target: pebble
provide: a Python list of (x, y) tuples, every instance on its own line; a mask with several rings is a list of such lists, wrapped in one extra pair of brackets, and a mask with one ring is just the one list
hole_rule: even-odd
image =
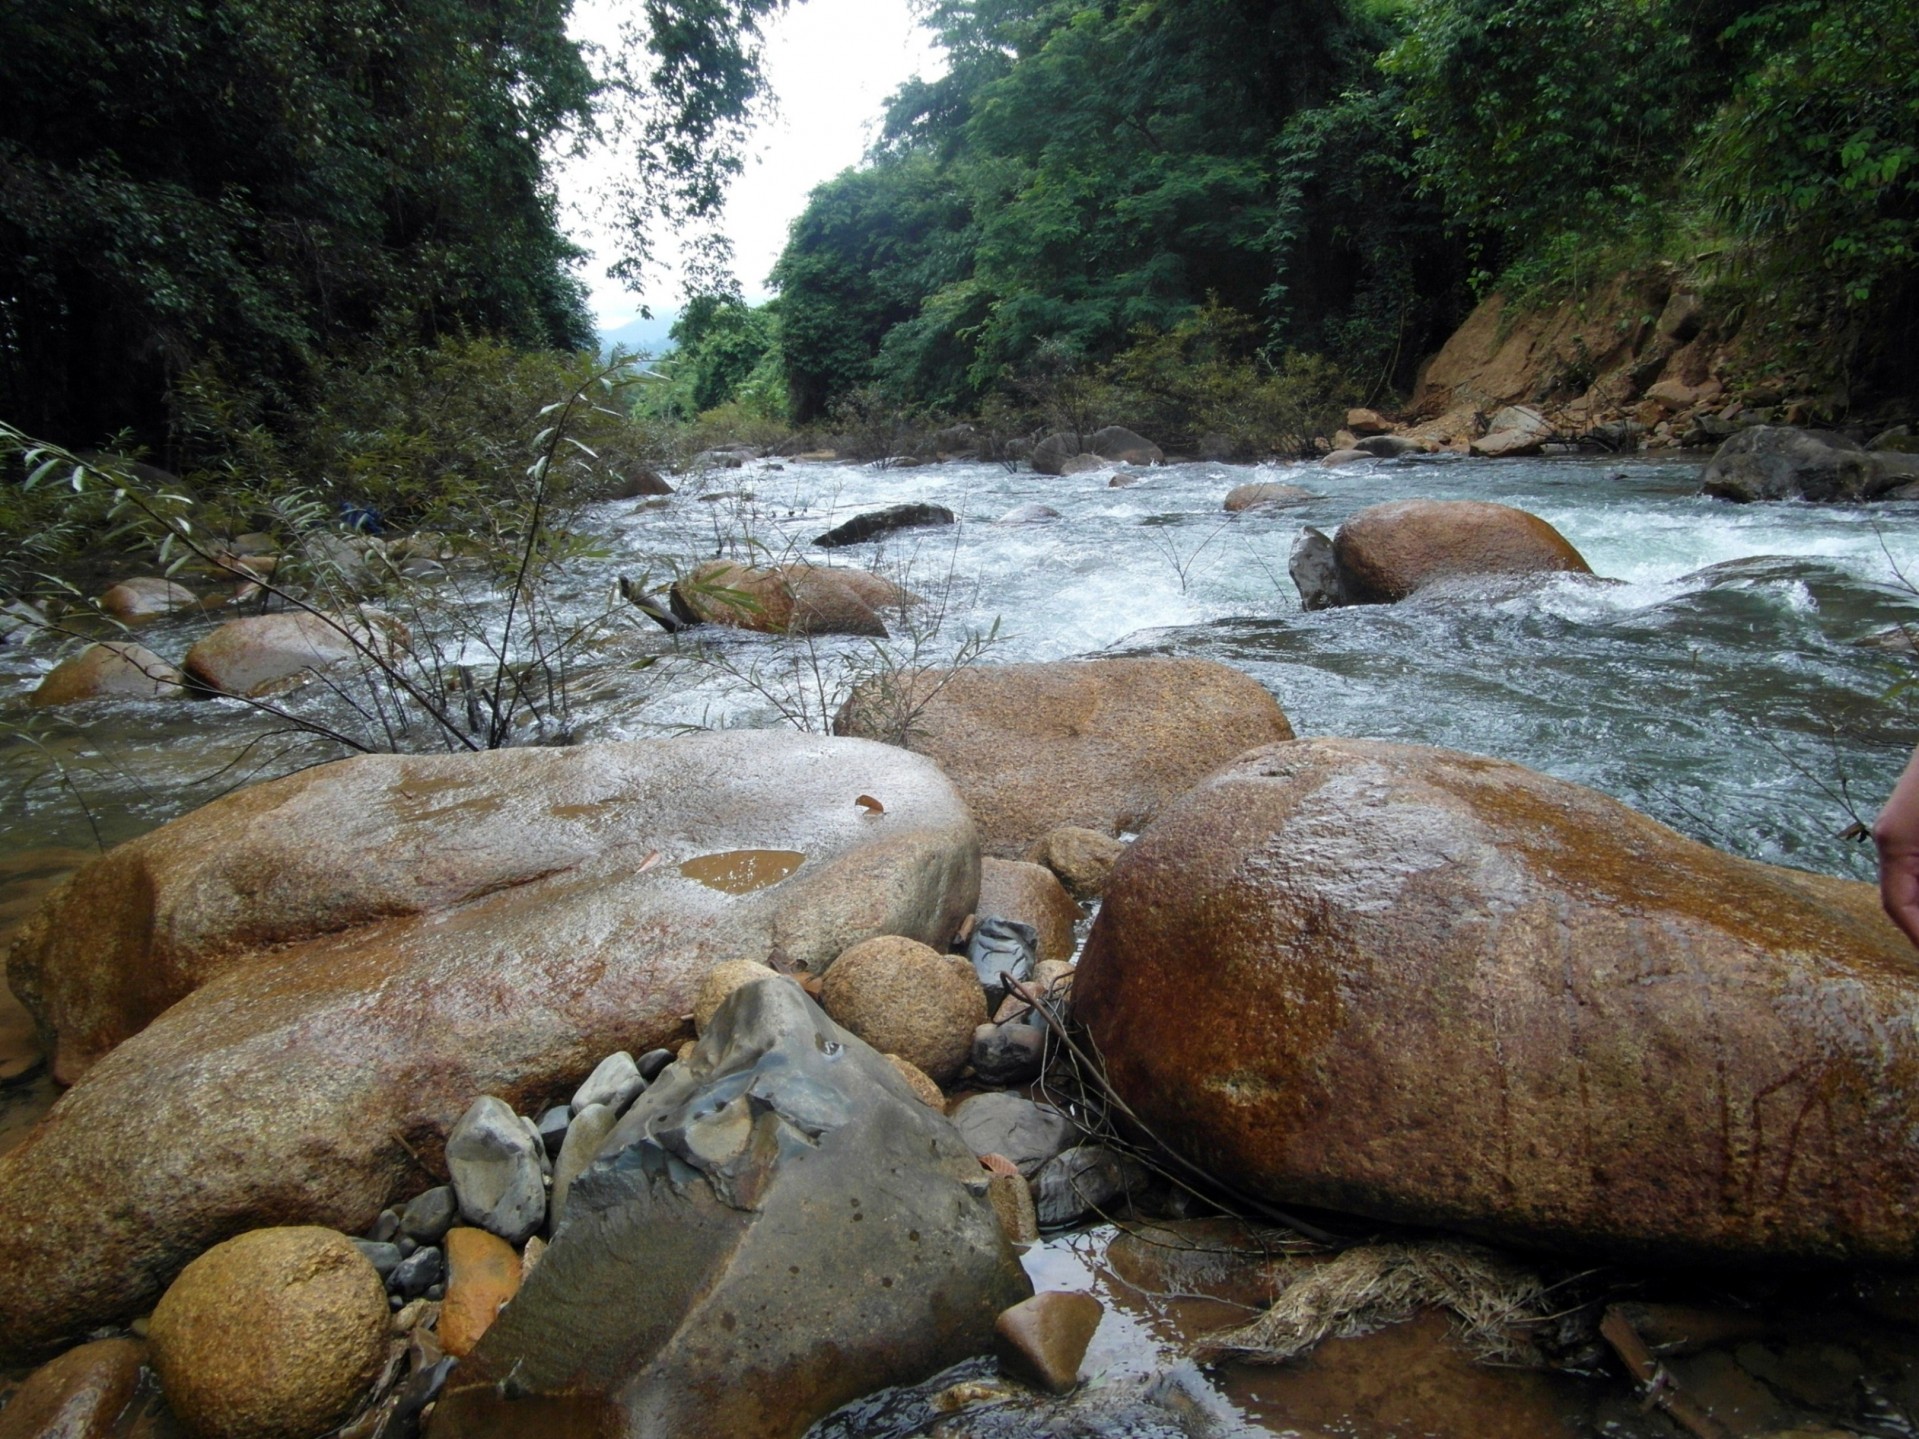
[(458, 1201), (451, 1186), (443, 1185), (426, 1190), (407, 1204), (400, 1218), (400, 1234), (417, 1244), (437, 1244), (444, 1236), (458, 1214)]
[(453, 1129), (446, 1144), (446, 1158), (461, 1215), (467, 1221), (518, 1245), (540, 1227), (547, 1209), (543, 1171), (544, 1147), (535, 1130), (500, 1099), (486, 1095), (473, 1103)]
[(1043, 1066), (1046, 1032), (1021, 1021), (1000, 1025), (983, 1025), (976, 1028), (970, 1061), (980, 1083), (1001, 1087), (1009, 1087), (1025, 1083), (1038, 1076)]
[(392, 1207), (383, 1210), (364, 1236), (368, 1240), (378, 1244), (390, 1243), (399, 1231), (401, 1226), (401, 1217)]
[(617, 1051), (602, 1060), (572, 1096), (571, 1108), (576, 1113), (592, 1104), (606, 1105), (617, 1113), (621, 1112), (645, 1089), (647, 1082), (642, 1076), (632, 1055), (626, 1051)]
[(428, 1292), (444, 1280), (445, 1268), (443, 1253), (438, 1246), (424, 1246), (401, 1262), (386, 1280), (389, 1293), (403, 1302), (424, 1297), (435, 1297)]
[(1079, 1366), (1104, 1313), (1102, 1304), (1089, 1293), (1048, 1290), (1003, 1311), (995, 1322), (995, 1350), (1003, 1370), (1058, 1395), (1068, 1392), (1077, 1385)]
[(674, 1062), (674, 1051), (664, 1048), (656, 1048), (641, 1055), (636, 1062), (637, 1069), (643, 1079), (650, 1085), (668, 1065)]
[(543, 1142), (543, 1146), (549, 1158), (558, 1154), (571, 1120), (572, 1109), (570, 1105), (562, 1104), (546, 1110), (538, 1119), (536, 1126)]
[(395, 1243), (355, 1238), (353, 1243), (372, 1265), (384, 1282), (402, 1262), (404, 1257)]
[(1036, 1210), (1027, 1181), (1016, 1173), (1010, 1174), (993, 1174), (988, 1177), (987, 1197), (1009, 1242), (1016, 1245), (1031, 1245), (1038, 1242), (1039, 1232)]
[(549, 1233), (557, 1233), (562, 1220), (566, 1198), (573, 1182), (591, 1163), (619, 1119), (613, 1110), (606, 1105), (589, 1105), (575, 1115), (555, 1164), (554, 1178), (549, 1205)]
[(1145, 1171), (1139, 1164), (1103, 1146), (1087, 1144), (1075, 1146), (1047, 1161), (1030, 1180), (1040, 1227), (1055, 1229), (1107, 1208), (1145, 1180)]
[(470, 1353), (501, 1310), (517, 1293), (522, 1279), (522, 1261), (511, 1245), (496, 1236), (479, 1229), (456, 1227), (445, 1236), (448, 1278), (437, 1334), (444, 1353), (461, 1359)]
[(950, 1117), (976, 1155), (997, 1154), (1005, 1157), (1030, 1177), (1046, 1162), (1075, 1144), (1080, 1132), (1072, 1121), (1058, 1110), (1012, 1093), (998, 1092), (971, 1096), (957, 1106)]

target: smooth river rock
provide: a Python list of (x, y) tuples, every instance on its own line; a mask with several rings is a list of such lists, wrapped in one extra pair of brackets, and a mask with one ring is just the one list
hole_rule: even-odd
[(1032, 1292), (986, 1197), (985, 1175), (951, 1123), (916, 1099), (888, 1060), (830, 1021), (791, 980), (771, 976), (729, 996), (689, 1057), (638, 1099), (573, 1189), (564, 1220), (537, 1267), (450, 1380), (428, 1431), (430, 1439), (475, 1439), (536, 1434), (655, 1435), (686, 1439), (791, 1439), (848, 1398), (924, 1377), (990, 1345), (996, 1314)]
[(1763, 425), (1740, 430), (1722, 443), (1702, 473), (1702, 488), (1708, 496), (1740, 502), (1798, 499), (1826, 502), (1854, 501), (1870, 498), (1881, 488), (1874, 463), (1862, 446), (1842, 433)]
[(882, 611), (914, 602), (915, 597), (896, 584), (869, 571), (793, 563), (770, 567), (751, 567), (717, 559), (702, 565), (671, 587), (670, 602), (674, 615), (687, 624), (711, 623), (771, 634), (812, 635), (847, 634), (883, 637), (888, 634)]
[(924, 672), (910, 683), (868, 684), (856, 689), (835, 720), (835, 732), (897, 739), (903, 726), (908, 747), (933, 759), (953, 779), (980, 826), (983, 850), (994, 857), (1021, 858), (1044, 833), (1067, 824), (1113, 833), (1140, 829), (1163, 805), (1221, 764), (1249, 748), (1293, 736), (1287, 718), (1269, 692), (1244, 673), (1210, 660), (1130, 658), (974, 667)]
[[(10, 960), (11, 985), (55, 1039), (62, 1073), (81, 1079), (0, 1168), (0, 1351), (35, 1353), (144, 1306), (205, 1245), (250, 1225), (311, 1221), (362, 1233), (383, 1207), (444, 1179), (444, 1137), (477, 1094), (496, 1095), (520, 1112), (572, 1091), (606, 1054), (678, 1044), (700, 975), (722, 960), (771, 958), (817, 972), (855, 942), (889, 932), (944, 946), (975, 902), (979, 867), (974, 827), (953, 787), (926, 760), (891, 747), (815, 736), (738, 732), (641, 743), (458, 756), (357, 758), (236, 793), (93, 861), (50, 900)], [(769, 867), (713, 860), (784, 855)], [(862, 794), (883, 800), (879, 817), (853, 802)]]
[(155, 653), (140, 644), (122, 641), (95, 643), (62, 661), (41, 680), (28, 699), (36, 707), (50, 707), (108, 698), (160, 699), (181, 697), (185, 694), (183, 673)]
[(1733, 858), (1703, 846), (1595, 792), (1503, 762), (1447, 751), (1358, 740), (1305, 740), (1248, 754), (1168, 810), (1117, 865), (1075, 981), (1075, 1011), (1099, 1045), (1113, 1083), (1149, 1126), (1195, 1161), (1270, 1199), (1605, 1254), (1702, 1260), (1812, 1259), (1912, 1262), (1919, 1248), (1919, 958), (1882, 914), (1873, 887)]
[(1333, 538), (1333, 551), (1346, 603), (1392, 603), (1435, 581), (1467, 576), (1563, 573), (1592, 574), (1584, 558), (1547, 521), (1512, 507), (1480, 501), (1416, 499), (1390, 502), (1363, 509), (1342, 524)]

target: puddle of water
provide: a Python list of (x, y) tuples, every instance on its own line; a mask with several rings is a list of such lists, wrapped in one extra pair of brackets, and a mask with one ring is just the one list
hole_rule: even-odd
[(805, 855), (797, 851), (753, 849), (722, 852), (694, 857), (678, 865), (681, 874), (711, 888), (730, 894), (750, 893), (777, 884), (792, 874), (804, 863)]

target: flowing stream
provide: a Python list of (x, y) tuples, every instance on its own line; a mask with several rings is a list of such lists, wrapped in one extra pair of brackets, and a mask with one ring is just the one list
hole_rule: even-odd
[[(1871, 848), (1847, 827), (1870, 820), (1919, 734), (1919, 712), (1903, 689), (1916, 661), (1872, 639), (1918, 620), (1919, 506), (1735, 505), (1701, 498), (1697, 462), (1569, 459), (1488, 461), (1425, 457), (1337, 469), (1192, 463), (1155, 468), (1116, 488), (1110, 471), (1057, 479), (974, 462), (890, 469), (821, 462), (758, 462), (685, 480), (673, 499), (594, 505), (571, 523), (600, 553), (572, 563), (551, 587), (560, 618), (576, 623), (611, 609), (613, 627), (575, 665), (567, 730), (574, 741), (646, 738), (694, 727), (821, 723), (843, 696), (845, 667), (873, 661), (868, 640), (789, 640), (707, 629), (670, 637), (612, 596), (621, 575), (652, 583), (712, 555), (870, 565), (901, 578), (928, 602), (893, 637), (890, 663), (941, 663), (973, 636), (990, 636), (981, 663), (1047, 660), (1105, 653), (1211, 657), (1249, 672), (1276, 695), (1300, 735), (1366, 736), (1447, 746), (1513, 760), (1600, 789), (1685, 832), (1742, 855), (1842, 875), (1871, 876)], [(138, 834), (240, 782), (332, 756), (234, 701), (114, 702), (62, 717), (29, 710), (24, 698), (59, 654), (45, 641), (1, 649), (0, 928), (90, 848)], [(1304, 613), (1286, 571), (1289, 549), (1302, 524), (1329, 531), (1364, 505), (1409, 497), (1493, 499), (1546, 518), (1584, 554), (1601, 582), (1570, 577), (1384, 606)], [(1372, 1435), (1455, 1431), (1365, 1416), (1332, 1358), (1318, 1368), (1330, 1395), (1266, 1402), (1280, 1380), (1237, 1380), (1228, 1407), (1258, 1432)], [(857, 513), (910, 500), (946, 505), (962, 520), (827, 554), (811, 538)], [(1135, 1309), (1101, 1340), (1119, 1373), (1165, 1359), (1164, 1315)], [(1098, 1246), (1076, 1236), (1028, 1259), (1043, 1284), (1081, 1283), (1098, 1268)], [(1254, 479), (1303, 485), (1318, 497), (1293, 508), (1225, 514), (1226, 491)], [(473, 661), (472, 632), (499, 633), (499, 601), (479, 594), (460, 601), (461, 625), (425, 637)], [(1553, 1432), (1670, 1433), (1597, 1416), (1584, 1399), (1539, 1401), (1567, 1422)], [(173, 661), (219, 617), (194, 616), (144, 628), (140, 639)], [(970, 1433), (922, 1427), (926, 1411), (834, 1427), (834, 1434)], [(0, 1090), (0, 1145), (50, 1094)], [(311, 690), (291, 703), (337, 720), (338, 701)], [(1057, 517), (1001, 524), (1002, 515), (1038, 504)], [(1384, 1339), (1374, 1370), (1413, 1364)], [(1134, 1433), (1119, 1421), (1083, 1432)]]

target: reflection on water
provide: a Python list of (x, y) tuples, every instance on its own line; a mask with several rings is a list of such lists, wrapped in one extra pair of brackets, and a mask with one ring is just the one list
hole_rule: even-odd
[(805, 855), (796, 851), (752, 849), (723, 852), (699, 856), (685, 861), (678, 866), (680, 873), (709, 887), (730, 894), (750, 893), (776, 884), (795, 872), (804, 863)]

